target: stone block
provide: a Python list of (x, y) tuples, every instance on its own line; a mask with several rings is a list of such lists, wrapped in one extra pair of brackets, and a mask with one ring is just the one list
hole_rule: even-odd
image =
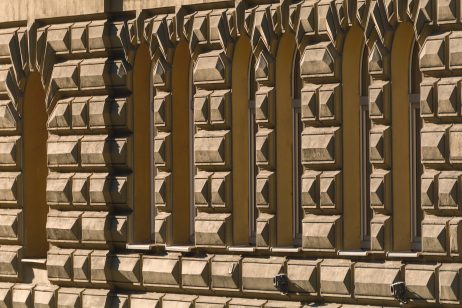
[(10, 136), (6, 137), (0, 137), (0, 166), (4, 168), (12, 168), (16, 169), (21, 167), (22, 163), (22, 138), (19, 136)]
[(23, 253), (22, 247), (20, 246), (4, 245), (0, 247), (0, 277), (4, 279), (13, 280), (19, 279), (21, 277), (22, 269), (21, 260)]
[[(460, 31), (452, 31), (454, 32), (450, 32), (449, 39), (449, 65), (451, 69), (460, 69), (462, 66), (462, 36)], [(442, 9), (447, 11), (448, 13), (447, 7), (443, 3), (442, 8)], [(447, 0), (442, 0), (445, 1), (451, 1), (454, 3), (457, 1)], [(456, 14), (455, 13), (454, 17), (458, 15)], [(453, 10), (451, 10), (452, 14)]]
[(128, 201), (128, 196), (131, 192), (130, 177), (120, 176), (115, 177), (105, 173), (93, 173), (90, 177), (89, 191), (90, 205), (95, 206), (107, 207), (110, 206), (123, 208), (127, 208), (129, 206)]
[(95, 285), (95, 284), (100, 285), (106, 285), (111, 279), (111, 271), (110, 267), (111, 256), (109, 250), (96, 250), (91, 253), (90, 262), (90, 269), (91, 283)]
[(135, 294), (131, 294), (130, 297), (130, 308), (147, 308), (145, 307), (160, 308), (161, 306), (161, 301), (164, 295), (160, 293), (154, 293), (150, 292), (150, 293)]
[(160, 132), (155, 136), (154, 141), (154, 160), (156, 167), (162, 167), (167, 169), (171, 169), (172, 151), (172, 138), (170, 133)]
[(390, 55), (386, 48), (381, 44), (374, 43), (370, 52), (368, 59), (368, 69), (370, 74), (374, 76), (381, 77), (385, 77), (389, 75)]
[(164, 212), (160, 212), (156, 215), (155, 220), (154, 226), (155, 242), (157, 244), (168, 244), (172, 243), (172, 214), (170, 213)]
[(88, 120), (88, 102), (90, 98), (91, 97), (77, 97), (72, 101), (71, 108), (71, 113), (72, 129), (77, 130), (82, 130), (87, 129), (89, 121)]
[(270, 171), (263, 170), (258, 173), (256, 180), (255, 195), (256, 201), (256, 206), (259, 208), (263, 208), (273, 210), (275, 206), (276, 200), (275, 201), (276, 195), (276, 178), (275, 173)]
[(49, 118), (47, 125), (49, 129), (54, 130), (65, 130), (70, 129), (71, 125), (71, 103), (72, 99), (66, 99), (58, 101)]
[(12, 297), (12, 287), (15, 285), (12, 283), (0, 283), (0, 307), (5, 308), (11, 307), (12, 305), (12, 301), (11, 303)]
[(158, 128), (163, 128), (170, 131), (171, 126), (171, 122), (172, 96), (170, 92), (161, 92), (156, 94), (153, 104), (154, 106), (154, 125)]
[(91, 129), (106, 128), (108, 127), (121, 128), (131, 127), (131, 123), (129, 116), (132, 102), (131, 97), (123, 98), (114, 98), (107, 96), (92, 96), (88, 103), (88, 121)]
[(340, 248), (341, 242), (342, 221), (340, 216), (329, 216), (313, 215), (305, 215), (302, 222), (302, 249), (305, 251), (335, 251)]
[(392, 246), (392, 227), (391, 223), (392, 219), (390, 216), (378, 214), (375, 214), (371, 220), (371, 232), (370, 239), (371, 241), (370, 246), (372, 251), (389, 251)]
[(318, 103), (318, 90), (320, 87), (319, 85), (311, 84), (306, 84), (301, 90), (301, 117), (302, 121), (306, 122), (311, 121), (316, 121), (318, 113), (319, 104)]
[(302, 53), (300, 64), (300, 73), (303, 78), (330, 77), (338, 77), (340, 70), (341, 62), (333, 44), (329, 41), (323, 41), (325, 42), (316, 43), (308, 45)]
[(228, 90), (217, 90), (212, 92), (208, 91), (200, 91), (195, 94), (194, 99), (194, 120), (196, 125), (203, 126), (213, 125), (215, 128), (219, 127), (228, 128), (230, 124), (231, 104), (231, 92)]
[(193, 308), (195, 304), (197, 297), (196, 295), (192, 295), (172, 294), (167, 294), (163, 297), (162, 302), (162, 308)]
[(57, 286), (37, 285), (34, 289), (33, 293), (34, 303), (34, 308), (55, 308), (57, 304), (57, 292), (58, 288)]
[(64, 206), (70, 206), (72, 201), (72, 173), (50, 173), (47, 178), (46, 192), (47, 202), (50, 206), (56, 205), (57, 206), (61, 205)]
[(257, 133), (255, 141), (256, 161), (257, 165), (265, 166), (269, 166), (269, 168), (274, 168), (275, 164), (275, 156), (276, 152), (275, 145), (275, 131), (272, 129), (260, 128)]
[(23, 234), (23, 214), (22, 210), (16, 209), (0, 209), (0, 241), (5, 243), (6, 242), (10, 242), (17, 243), (22, 240)]
[(19, 118), (15, 108), (11, 100), (0, 100), (0, 131), (5, 131), (3, 132), (11, 131), (15, 131), (17, 128), (17, 124), (19, 120)]
[(324, 84), (319, 88), (318, 93), (318, 105), (319, 103), (318, 112), (318, 120), (325, 122), (333, 122), (337, 123), (341, 122), (342, 114), (341, 104), (342, 100), (342, 89), (340, 84)]
[(436, 101), (437, 97), (437, 89), (436, 80), (431, 78), (425, 78), (420, 85), (420, 113), (422, 118), (432, 117), (436, 116), (437, 112), (437, 105)]
[(316, 295), (318, 295), (319, 291), (319, 283), (318, 279), (319, 275), (319, 268), (320, 260), (300, 260), (295, 259), (287, 261), (287, 274), (289, 281), (289, 293)]
[(22, 183), (21, 179), (22, 177), (21, 173), (17, 172), (0, 172), (0, 204), (12, 206), (13, 205), (21, 205), (22, 201), (22, 196), (21, 191)]
[(322, 173), (320, 172), (309, 170), (308, 170), (303, 173), (301, 181), (301, 204), (303, 208), (315, 208), (319, 207), (320, 201), (319, 182), (319, 175)]
[(77, 136), (55, 136), (53, 135), (48, 138), (47, 146), (48, 164), (51, 168), (56, 167), (77, 167), (80, 162), (80, 143), (79, 141), (81, 137)]
[(446, 171), (440, 173), (438, 179), (438, 206), (441, 211), (445, 209), (449, 210), (454, 209), (458, 210), (460, 201), (459, 200), (459, 181), (460, 173), (452, 171)]
[(148, 286), (159, 286), (170, 287), (179, 286), (180, 282), (181, 275), (180, 270), (180, 255), (172, 253), (173, 254), (161, 255), (144, 255), (142, 261), (142, 269), (143, 285)]
[(322, 128), (316, 127), (307, 127), (302, 131), (301, 152), (301, 159), (303, 164), (312, 165), (325, 165), (340, 166), (341, 162), (341, 128), (337, 127)]
[(217, 290), (236, 291), (240, 290), (241, 283), (240, 279), (241, 271), (241, 263), (240, 265), (241, 258), (240, 256), (230, 255), (215, 255), (211, 261), (211, 286), (212, 290)]
[(231, 214), (221, 213), (216, 214), (202, 213), (198, 213), (195, 219), (195, 244), (199, 246), (224, 247), (231, 243), (232, 233)]
[(73, 254), (73, 258), (72, 262), (73, 268), (73, 282), (90, 282), (91, 278), (90, 274), (91, 274), (90, 262), (91, 260), (91, 254), (92, 250), (75, 250)]
[(267, 303), (267, 300), (257, 299), (234, 298), (233, 298), (229, 303), (229, 308), (263, 308), (266, 303)]
[(461, 302), (462, 271), (462, 265), (457, 263), (447, 263), (442, 265), (439, 269), (439, 297), (440, 303), (449, 304), (460, 304)]
[(205, 53), (201, 53), (198, 57), (193, 72), (193, 80), (195, 85), (199, 85), (205, 88), (224, 87), (229, 86), (230, 82), (231, 65), (229, 60), (226, 56), (222, 50), (215, 50)]
[(210, 206), (211, 192), (211, 180), (210, 178), (213, 173), (209, 172), (205, 172), (201, 171), (196, 174), (194, 184), (194, 199), (196, 207), (202, 207), (206, 208)]
[[(368, 298), (391, 299), (393, 297), (390, 291), (390, 285), (398, 281), (402, 281), (401, 264), (400, 262), (387, 262), (383, 263), (356, 263), (354, 267), (354, 290), (355, 298)], [(380, 277), (380, 279), (376, 278)]]
[(17, 284), (13, 287), (12, 294), (12, 307), (25, 308), (33, 307), (34, 303), (33, 302), (33, 289), (34, 285), (32, 284), (27, 284), (23, 283), (25, 284)]
[(206, 256), (202, 257), (182, 257), (181, 276), (182, 274), (182, 287), (188, 289), (209, 289), (211, 281), (210, 280), (210, 276), (211, 272), (210, 267), (210, 261), (213, 256)]
[(230, 172), (215, 172), (211, 177), (211, 204), (212, 208), (225, 208), (230, 207), (232, 199), (232, 178)]
[(391, 112), (391, 86), (389, 81), (384, 81), (378, 80), (373, 82), (371, 86), (369, 86), (369, 110), (370, 118), (373, 119), (388, 121), (390, 120)]
[(279, 293), (278, 289), (273, 284), (273, 278), (279, 274), (285, 273), (285, 258), (281, 257), (270, 257), (268, 258), (244, 258), (242, 261), (242, 287), (245, 292), (274, 293), (274, 292)]
[(51, 210), (48, 214), (47, 218), (46, 229), (48, 241), (52, 243), (79, 243), (81, 238), (81, 218), (82, 212), (73, 211), (65, 212)]
[(256, 123), (268, 124), (269, 125), (274, 125), (275, 117), (275, 108), (276, 110), (275, 101), (275, 89), (272, 87), (266, 87), (262, 86), (256, 91), (255, 96), (255, 119)]
[(273, 84), (275, 77), (275, 61), (273, 57), (267, 51), (263, 50), (259, 55), (256, 60), (255, 67), (255, 78), (257, 82), (264, 84)]
[(94, 136), (86, 136), (81, 139), (81, 162), (82, 166), (94, 167), (98, 166), (107, 167), (126, 166), (130, 160), (129, 156), (130, 150), (128, 151), (130, 139), (128, 138), (113, 138), (106, 135), (98, 135)]
[(408, 297), (414, 301), (423, 302), (436, 302), (437, 292), (438, 292), (437, 285), (438, 277), (437, 273), (437, 269), (440, 265), (428, 265), (412, 264), (408, 264), (405, 268), (405, 280), (407, 291)]
[(72, 176), (71, 187), (72, 205), (77, 206), (88, 206), (90, 201), (89, 194), (89, 178), (91, 174), (87, 173), (77, 173)]
[(374, 125), (374, 127), (370, 131), (370, 161), (375, 164), (379, 164), (385, 166), (390, 166), (391, 160), (391, 126)]
[(381, 209), (389, 212), (392, 208), (392, 176), (391, 171), (376, 169), (370, 176), (370, 205), (372, 208)]
[(65, 54), (69, 52), (70, 48), (70, 28), (71, 24), (60, 24), (56, 25), (51, 25), (47, 30), (47, 35), (46, 37), (47, 45), (52, 48), (53, 51), (58, 54)]
[(88, 47), (91, 52), (103, 51), (107, 51), (113, 49), (119, 49), (123, 46), (122, 42), (121, 33), (124, 22), (113, 22), (105, 20), (93, 20), (88, 25)]
[(350, 297), (352, 296), (353, 283), (352, 282), (353, 277), (352, 268), (355, 264), (348, 260), (341, 260), (326, 259), (321, 263), (320, 268), (320, 291), (322, 296)]
[(70, 43), (71, 51), (73, 54), (84, 53), (87, 51), (88, 43), (88, 31), (87, 27), (89, 23), (86, 22), (82, 23), (78, 23), (74, 24), (71, 26), (70, 35), (71, 36)]
[(447, 230), (447, 225), (449, 218), (440, 217), (426, 216), (422, 222), (422, 252), (432, 254), (446, 254), (447, 250), (448, 241)]
[(275, 215), (266, 213), (260, 213), (256, 221), (256, 247), (270, 247), (274, 245), (276, 240), (276, 220)]
[(460, 125), (454, 125), (450, 128), (449, 133), (449, 154), (450, 152), (449, 159), (450, 163), (455, 164), (461, 164), (462, 162), (462, 125), (458, 124)]
[(85, 90), (102, 89), (120, 89), (124, 90), (129, 89), (130, 71), (129, 67), (121, 60), (116, 59), (112, 60), (105, 58), (98, 58), (96, 59), (85, 59), (80, 64), (80, 87)]
[(458, 8), (456, 0), (440, 0), (439, 2), (438, 0), (438, 5), (437, 16), (438, 24), (455, 23), (457, 19), (458, 16), (457, 9)]
[(71, 282), (73, 277), (73, 257), (74, 249), (63, 249), (53, 248), (48, 251), (47, 256), (47, 261), (46, 266), (49, 280), (59, 285), (60, 282)]
[(438, 171), (428, 170), (423, 173), (421, 177), (421, 193), (420, 191), (421, 207), (424, 209), (433, 209), (437, 208), (439, 191), (438, 184), (438, 177), (439, 173)]
[(49, 95), (54, 95), (54, 91), (75, 91), (79, 89), (79, 65), (82, 60), (71, 60), (59, 63), (58, 63), (53, 66), (53, 71), (51, 77), (51, 84), (49, 90)]
[(438, 117), (445, 117), (456, 116), (460, 112), (460, 108), (458, 98), (458, 91), (459, 78), (444, 78), (439, 81), (437, 85), (437, 113)]
[(117, 254), (111, 256), (110, 266), (111, 272), (111, 281), (119, 284), (136, 285), (140, 285), (141, 279), (142, 281), (141, 270), (142, 264), (141, 260), (141, 256), (138, 254)]
[(227, 303), (231, 300), (230, 298), (222, 297), (201, 296), (196, 300), (195, 304), (195, 308), (222, 308), (228, 307)]
[(67, 308), (81, 308), (81, 296), (84, 290), (85, 289), (75, 288), (60, 288), (57, 292), (57, 307), (62, 308), (60, 307)]
[(196, 166), (225, 167), (225, 168), (229, 166), (231, 162), (231, 138), (229, 130), (211, 131), (200, 130), (195, 134), (194, 151), (195, 162)]
[(462, 218), (458, 217), (455, 217), (450, 220), (448, 225), (449, 241), (449, 251), (451, 256), (456, 257), (460, 255), (462, 250)]
[(341, 171), (324, 171), (319, 177), (320, 207), (322, 209), (330, 209), (341, 210), (342, 206), (342, 175)]
[(161, 208), (166, 210), (170, 210), (172, 205), (172, 180), (171, 173), (167, 172), (160, 172), (156, 174), (154, 181), (154, 197), (155, 203), (157, 208)]
[(115, 243), (122, 242), (120, 243), (126, 242), (127, 236), (127, 216), (118, 216), (110, 215), (106, 212), (87, 212), (82, 215), (82, 243), (93, 244), (102, 244), (104, 245), (108, 242)]
[(420, 68), (422, 71), (426, 71), (445, 70), (447, 61), (446, 56), (446, 48), (445, 40), (446, 34), (435, 34), (428, 37), (422, 48), (420, 52)]
[(449, 144), (447, 133), (449, 126), (445, 125), (433, 125), (429, 124), (424, 126), (421, 132), (421, 148), (422, 162), (429, 164), (441, 164), (445, 163), (449, 153), (448, 152)]
[(115, 295), (109, 290), (99, 289), (86, 289), (82, 294), (82, 308), (91, 308), (95, 307), (108, 308), (117, 307), (113, 301), (115, 299)]

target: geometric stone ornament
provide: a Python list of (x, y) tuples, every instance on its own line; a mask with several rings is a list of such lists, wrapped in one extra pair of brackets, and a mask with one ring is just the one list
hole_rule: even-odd
[(231, 243), (232, 230), (231, 229), (231, 214), (219, 213), (220, 214), (198, 213), (195, 219), (195, 240), (196, 246), (219, 247), (224, 247)]
[(230, 62), (224, 53), (220, 50), (216, 50), (209, 52), (200, 54), (194, 67), (193, 76), (193, 80), (195, 85), (200, 85), (204, 87), (225, 87), (229, 84), (230, 78)]
[(338, 260), (328, 259), (323, 261), (322, 262), (320, 268), (320, 291), (323, 296), (328, 295), (339, 297), (350, 297), (352, 294), (352, 268), (355, 264), (348, 260)]
[[(461, 31), (453, 31), (449, 36), (449, 63), (450, 69), (458, 69), (462, 68), (462, 35)], [(444, 7), (448, 7), (441, 3), (439, 7), (446, 8)], [(454, 4), (458, 1), (450, 0), (448, 1), (452, 1)], [(459, 2), (456, 4), (460, 6)], [(455, 13), (454, 17), (458, 15), (456, 14)]]
[(201, 130), (195, 134), (194, 147), (195, 164), (198, 166), (214, 166), (218, 167), (221, 166), (226, 167), (230, 164), (231, 154), (230, 130), (210, 131)]
[(340, 248), (341, 240), (342, 221), (341, 216), (331, 216), (309, 215), (305, 215), (302, 222), (303, 225), (302, 230), (302, 250), (307, 251), (335, 251)]
[(255, 190), (256, 205), (258, 208), (273, 209), (273, 205), (275, 204), (275, 188), (276, 190), (275, 183), (275, 176), (274, 172), (264, 170), (259, 172), (256, 179)]
[(405, 281), (409, 296), (413, 301), (435, 302), (437, 294), (437, 280), (438, 278), (437, 273), (437, 269), (440, 265), (428, 265), (408, 264), (405, 268)]
[(20, 261), (22, 257), (23, 253), (22, 246), (5, 245), (1, 245), (0, 248), (0, 277), (4, 280), (13, 281), (17, 280), (21, 277), (22, 271), (22, 265)]
[(48, 278), (55, 283), (59, 284), (61, 282), (68, 282), (72, 281), (72, 272), (73, 268), (72, 263), (72, 258), (74, 250), (66, 249), (60, 249), (54, 248), (49, 250), (47, 256), (47, 266)]
[(81, 218), (82, 212), (64, 212), (52, 210), (48, 214), (46, 226), (46, 229), (48, 241), (55, 243), (60, 243), (64, 244), (69, 243), (79, 243), (81, 238)]
[(422, 48), (420, 52), (420, 68), (422, 71), (426, 71), (441, 70), (445, 68), (447, 63), (446, 54), (446, 49), (445, 38), (447, 34), (432, 35), (428, 37)]
[(275, 215), (266, 213), (260, 212), (256, 221), (256, 247), (268, 247), (272, 246), (275, 240), (276, 232), (276, 221)]
[[(356, 298), (364, 297), (365, 298), (372, 298), (370, 297), (387, 299), (392, 298), (392, 294), (390, 292), (390, 285), (398, 281), (402, 281), (401, 274), (401, 268), (402, 266), (400, 262), (370, 263), (356, 263), (354, 267), (354, 273), (355, 295)], [(380, 280), (376, 278), (380, 276)]]
[(318, 93), (318, 119), (326, 124), (326, 122), (339, 123), (341, 118), (341, 94), (342, 90), (340, 84), (324, 84), (319, 88)]
[(422, 252), (425, 254), (439, 254), (446, 255), (447, 251), (448, 240), (447, 231), (447, 223), (449, 219), (444, 217), (426, 216), (422, 222)]
[(341, 162), (341, 128), (337, 127), (324, 128), (312, 127), (307, 127), (302, 131), (301, 153), (302, 157), (301, 158), (303, 164), (316, 165), (322, 165), (339, 166)]
[(312, 84), (307, 84), (302, 88), (301, 93), (301, 117), (302, 121), (307, 122), (316, 120), (318, 112), (318, 92), (319, 86)]
[(430, 118), (436, 116), (436, 91), (435, 93), (436, 85), (436, 79), (430, 78), (425, 78), (420, 85), (420, 113), (422, 118)]
[(391, 103), (390, 102), (391, 90), (391, 86), (390, 82), (386, 81), (374, 81), (372, 85), (369, 88), (369, 108), (370, 118), (380, 120), (380, 119), (388, 121), (390, 118)]
[(180, 264), (179, 255), (172, 253), (173, 254), (154, 256), (143, 256), (142, 273), (143, 280), (143, 284), (147, 286), (151, 285), (160, 286), (178, 286), (180, 281)]
[(262, 123), (270, 125), (274, 125), (275, 109), (275, 91), (273, 87), (260, 87), (255, 94), (255, 119), (256, 123)]
[(321, 174), (319, 178), (320, 192), (320, 209), (332, 209), (341, 210), (342, 206), (342, 173), (339, 171), (326, 171)]
[(443, 125), (425, 124), (421, 132), (421, 147), (422, 161), (423, 163), (434, 164), (438, 163), (439, 164), (445, 163), (448, 155), (448, 144), (447, 131), (449, 127), (447, 125)]
[(212, 258), (211, 263), (211, 286), (212, 290), (217, 290), (238, 291), (240, 288), (240, 278), (241, 268), (240, 264), (241, 258), (240, 256), (226, 255), (217, 255)]
[(458, 14), (457, 11), (457, 0), (440, 0), (438, 4), (437, 16), (438, 24), (441, 24), (452, 23), (456, 22)]
[(457, 116), (460, 111), (459, 101), (458, 94), (460, 88), (458, 86), (461, 79), (455, 78), (446, 78), (439, 81), (437, 85), (437, 105), (438, 117)]
[(370, 130), (370, 161), (375, 164), (381, 164), (385, 166), (389, 166), (391, 159), (391, 130), (390, 126), (373, 125), (375, 126)]
[(275, 140), (275, 131), (272, 129), (259, 129), (256, 135), (255, 145), (256, 157), (256, 161), (257, 165), (265, 166), (269, 166), (270, 169), (274, 168)]
[(437, 171), (432, 170), (428, 170), (422, 174), (421, 179), (421, 184), (420, 186), (421, 190), (420, 194), (421, 206), (424, 209), (436, 209), (438, 202), (438, 175), (441, 174)]
[(281, 257), (272, 257), (268, 258), (244, 258), (242, 261), (242, 286), (243, 290), (261, 293), (278, 292), (278, 291), (273, 284), (273, 278), (277, 275), (285, 272), (285, 258)]
[(172, 142), (171, 134), (162, 132), (156, 135), (154, 142), (154, 160), (156, 167), (160, 167), (168, 169), (172, 168), (171, 167), (171, 146)]
[(371, 241), (370, 246), (371, 251), (389, 251), (392, 246), (392, 232), (391, 217), (386, 215), (375, 214), (371, 220), (371, 228), (370, 226), (371, 231), (370, 238)]
[(460, 304), (462, 294), (461, 290), (462, 284), (462, 264), (458, 263), (447, 263), (442, 265), (439, 269), (439, 294), (440, 302), (448, 304)]
[(449, 160), (451, 164), (462, 164), (462, 124), (457, 124), (459, 125), (452, 125), (452, 126), (449, 131)]
[(72, 260), (73, 268), (73, 281), (78, 282), (89, 282), (90, 280), (90, 255), (92, 251), (90, 250), (76, 250), (73, 254), (73, 262)]
[(392, 200), (391, 171), (376, 169), (370, 176), (370, 206), (373, 208), (380, 209), (388, 211), (391, 210)]
[(295, 259), (287, 261), (287, 273), (289, 280), (289, 290), (291, 293), (302, 294), (309, 294), (318, 295), (318, 277), (320, 260), (297, 260)]
[(136, 285), (140, 285), (141, 279), (141, 258), (139, 254), (118, 254), (112, 256), (111, 263), (111, 281), (120, 284), (130, 286)]
[(449, 251), (451, 256), (456, 257), (460, 256), (462, 251), (462, 218), (460, 217), (455, 217), (450, 220), (448, 225), (449, 235)]
[(206, 172), (205, 172), (201, 171), (203, 172), (198, 172), (195, 177), (194, 186), (194, 196), (195, 206), (198, 207), (209, 207), (210, 201), (210, 193), (211, 189), (210, 184), (210, 176), (214, 173)]
[(211, 256), (206, 256), (204, 257), (194, 257), (192, 258), (182, 257), (182, 288), (203, 289), (209, 289), (210, 281), (210, 262)]
[(18, 209), (0, 209), (0, 241), (5, 243), (6, 242), (17, 243), (22, 240), (23, 220), (22, 216), (23, 216), (22, 210)]
[(171, 173), (165, 172), (158, 172), (155, 177), (154, 184), (154, 197), (156, 208), (158, 209), (162, 208), (164, 210), (171, 210), (172, 202), (172, 194), (171, 196), (172, 188), (172, 184)]
[(460, 187), (459, 181), (460, 173), (452, 171), (448, 171), (444, 172), (441, 172), (438, 178), (438, 207), (440, 210), (449, 209), (458, 209), (460, 201), (459, 200), (459, 185)]
[(334, 77), (338, 76), (340, 69), (340, 60), (335, 48), (331, 42), (327, 41), (308, 45), (302, 54), (300, 62), (300, 73), (303, 78), (328, 77)]
[(57, 290), (60, 288), (57, 286), (37, 285), (34, 289), (33, 295), (34, 299), (34, 308), (37, 307), (54, 307), (56, 303), (57, 299)]
[(301, 180), (301, 204), (303, 208), (314, 208), (318, 207), (320, 202), (319, 193), (319, 175), (322, 173), (318, 172), (309, 170), (303, 173)]

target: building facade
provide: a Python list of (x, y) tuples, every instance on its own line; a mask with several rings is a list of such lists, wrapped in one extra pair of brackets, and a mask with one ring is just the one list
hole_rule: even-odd
[(18, 0), (0, 2), (0, 307), (354, 307), (358, 306), (461, 307), (462, 298), (462, 3), (456, 0), (306, 0), (302, 1)]

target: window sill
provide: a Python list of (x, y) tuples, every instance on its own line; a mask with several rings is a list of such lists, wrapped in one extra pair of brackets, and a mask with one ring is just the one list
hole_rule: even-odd
[(420, 252), (404, 251), (402, 252), (389, 252), (387, 253), (387, 257), (392, 258), (417, 258), (421, 256), (421, 254)]
[(228, 246), (228, 251), (233, 252), (255, 252), (256, 248), (251, 246), (230, 246), (229, 248)]
[(36, 265), (46, 265), (47, 259), (45, 258), (23, 258), (25, 259), (21, 259), (21, 263)]
[(344, 250), (346, 251), (339, 251), (338, 254), (339, 256), (354, 257), (359, 257), (368, 256), (370, 252), (368, 251), (359, 250), (355, 251), (348, 251)]
[(271, 248), (271, 252), (280, 253), (296, 253), (301, 251), (301, 248), (297, 247), (273, 247), (275, 248)]
[(152, 250), (153, 245), (151, 244), (126, 244), (126, 249), (132, 250), (143, 251), (148, 251)]
[(177, 252), (188, 253), (192, 251), (197, 247), (193, 246), (185, 245), (183, 246), (165, 246), (165, 250), (168, 252)]

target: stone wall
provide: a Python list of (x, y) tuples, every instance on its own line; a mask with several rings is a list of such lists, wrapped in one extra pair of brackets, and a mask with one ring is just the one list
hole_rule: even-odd
[[(462, 82), (462, 6), (458, 0), (431, 0), (203, 1), (178, 2), (159, 1), (32, 1), (24, 5), (0, 3), (0, 116), (0, 307), (353, 307), (361, 305), (404, 306), (459, 306), (462, 302)], [(40, 136), (24, 129), (30, 120), (29, 105), (42, 104), (46, 110), (47, 179), (35, 176), (26, 163), (38, 154), (24, 145)], [(147, 194), (136, 181), (140, 161), (150, 163), (151, 189)], [(39, 74), (44, 97), (27, 92), (35, 74)], [(150, 153), (139, 153), (137, 137), (145, 133), (150, 139)], [(34, 199), (34, 182), (45, 186), (46, 205)], [(142, 67), (150, 67), (149, 86), (138, 91)], [(46, 255), (34, 251), (34, 243), (45, 236), (49, 245)], [(407, 290), (403, 296), (392, 296), (390, 285), (403, 281)], [(152, 115), (135, 112), (148, 96)], [(143, 47), (148, 49), (150, 60), (136, 61)], [(149, 127), (137, 127), (136, 121), (150, 123)], [(36, 208), (49, 209), (46, 218)], [(147, 204), (138, 204), (142, 193)]]

